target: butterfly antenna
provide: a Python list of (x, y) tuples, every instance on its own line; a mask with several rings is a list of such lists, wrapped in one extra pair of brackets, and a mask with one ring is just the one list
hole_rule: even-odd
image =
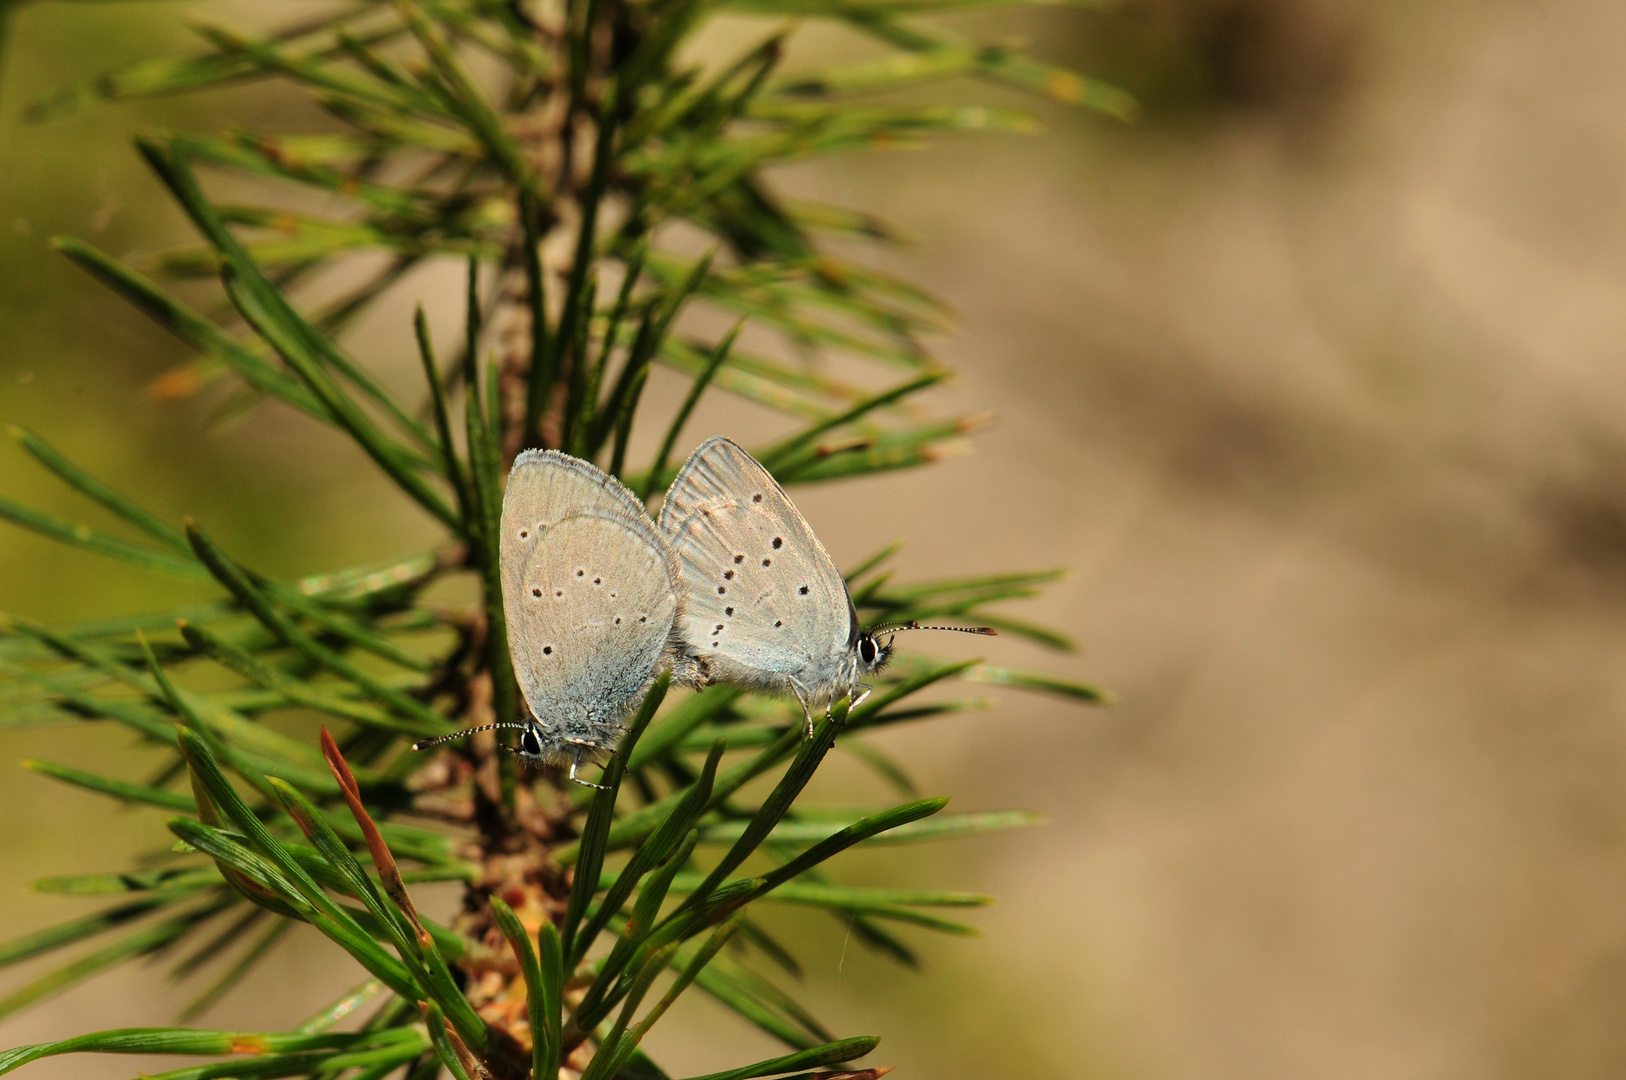
[(989, 636), (997, 636), (998, 631), (991, 627), (978, 627), (935, 625), (925, 625), (913, 620), (905, 622), (874, 627), (870, 632), (872, 636), (917, 630), (937, 630), (961, 632)]
[(420, 751), (434, 747), (450, 741), (460, 739), (472, 734), (485, 731), (504, 728), (524, 729), (526, 725), (508, 722), (498, 722), (473, 727), (441, 736), (426, 738), (414, 743), (412, 747), (413, 751)]

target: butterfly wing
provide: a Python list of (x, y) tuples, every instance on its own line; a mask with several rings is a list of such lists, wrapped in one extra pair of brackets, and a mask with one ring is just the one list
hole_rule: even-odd
[(701, 445), (681, 469), (667, 495), (660, 517), (661, 531), (676, 554), (688, 593), (677, 631), (713, 681), (732, 681), (785, 693), (792, 678), (827, 693), (828, 672), (848, 650), (858, 623), (843, 579), (808, 524), (773, 477), (743, 449), (720, 435)]
[(620, 720), (644, 691), (668, 642), (679, 607), (680, 580), (675, 559), (636, 499), (621, 484), (587, 462), (550, 451), (522, 454), (511, 472), (501, 520), (502, 585), (511, 656), (527, 704), (539, 723), (545, 754), (556, 759), (572, 755), (573, 739), (600, 748), (613, 747)]
[(609, 514), (622, 514), (648, 523), (643, 504), (620, 482), (591, 463), (557, 451), (528, 450), (519, 455), (512, 466), (504, 497), (502, 519), (504, 532), (501, 547), (505, 563), (510, 553), (520, 553), (534, 541), (536, 535), (520, 536), (532, 526), (545, 526), (565, 514), (592, 511)]

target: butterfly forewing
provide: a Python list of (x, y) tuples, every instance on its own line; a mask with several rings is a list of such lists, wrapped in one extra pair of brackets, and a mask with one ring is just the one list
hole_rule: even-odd
[(678, 622), (679, 634), (715, 679), (786, 689), (784, 677), (803, 679), (847, 652), (857, 624), (843, 579), (806, 522), (771, 475), (746, 452), (724, 437), (714, 437), (698, 448), (675, 478), (660, 515), (661, 530), (677, 555), (688, 594)]

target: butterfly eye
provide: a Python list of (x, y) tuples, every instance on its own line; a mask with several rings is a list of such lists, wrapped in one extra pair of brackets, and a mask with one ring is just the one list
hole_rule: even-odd
[(874, 639), (866, 635), (859, 642), (859, 652), (862, 662), (867, 665), (875, 661), (877, 653)]
[(540, 756), (542, 751), (540, 743), (534, 732), (527, 730), (522, 733), (520, 742), (524, 753), (531, 756)]

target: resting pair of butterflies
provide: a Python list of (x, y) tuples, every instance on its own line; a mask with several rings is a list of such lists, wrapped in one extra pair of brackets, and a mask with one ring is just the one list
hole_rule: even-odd
[[(512, 465), (501, 514), (501, 582), (512, 663), (532, 718), (527, 724), (499, 723), (417, 743), (418, 750), (478, 730), (513, 726), (522, 732), (514, 752), (529, 764), (570, 764), (569, 779), (581, 784), (578, 767), (612, 751), (624, 729), (622, 722), (661, 669), (671, 667), (673, 682), (697, 688), (723, 682), (798, 699), (812, 735), (814, 708), (849, 696), (855, 707), (872, 689), (860, 679), (880, 671), (891, 655), (892, 637), (878, 642), (877, 635), (924, 628), (913, 622), (864, 632), (843, 578), (801, 514), (766, 469), (732, 441), (717, 435), (700, 446), (680, 470), (668, 492), (657, 523), (650, 520), (641, 502), (621, 483), (592, 464), (557, 451), (526, 451)], [(991, 635), (988, 628), (941, 627)]]

